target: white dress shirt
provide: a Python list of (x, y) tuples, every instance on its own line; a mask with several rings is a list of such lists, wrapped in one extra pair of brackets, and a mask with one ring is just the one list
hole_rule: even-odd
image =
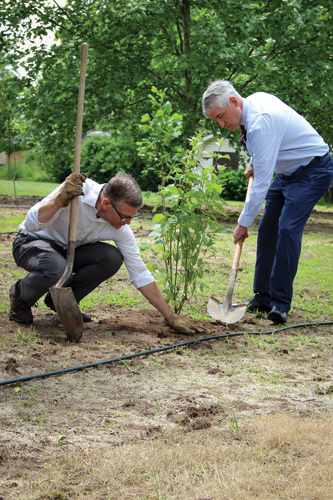
[[(154, 278), (141, 259), (134, 235), (129, 225), (125, 225), (116, 229), (108, 222), (96, 216), (97, 210), (95, 206), (103, 186), (90, 179), (86, 179), (83, 185), (84, 196), (78, 196), (78, 215), (76, 237), (76, 247), (87, 244), (94, 243), (101, 241), (113, 240), (123, 257), (125, 265), (129, 273), (131, 282), (137, 288), (142, 287), (154, 282)], [(53, 192), (31, 208), (28, 212), (25, 219), (19, 226), (21, 232), (25, 234), (38, 232), (41, 237), (49, 239), (65, 249), (67, 248), (68, 236), (69, 215), (70, 207), (60, 208), (49, 222), (44, 223), (38, 222), (38, 216), (39, 208), (43, 202), (52, 199), (53, 195), (59, 188), (53, 191)]]
[(246, 144), (247, 150), (251, 157), (250, 163), (254, 165), (254, 181), (251, 187), (250, 196), (239, 218), (238, 223), (245, 227), (251, 226), (261, 209), (271, 182), (273, 173), (291, 175), (298, 167), (307, 165), (317, 156), (323, 156), (329, 151), (329, 147), (313, 127), (298, 113), (275, 96), (262, 92), (258, 92), (242, 100), (243, 104), (241, 124), (245, 126), (247, 135)]

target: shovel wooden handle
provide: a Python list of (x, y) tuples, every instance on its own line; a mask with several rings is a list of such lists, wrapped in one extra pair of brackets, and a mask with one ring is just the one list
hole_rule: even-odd
[[(243, 236), (236, 244), (234, 254), (232, 265), (232, 269), (234, 269), (238, 270), (239, 264), (242, 248), (243, 243), (245, 238)], [(248, 201), (250, 193), (251, 186), (253, 182), (254, 178), (253, 176), (249, 176), (247, 191), (246, 195), (245, 202)]]
[[(226, 307), (230, 307), (234, 288), (238, 271), (239, 264), (244, 238), (243, 236), (236, 244), (234, 254), (232, 265), (230, 273), (229, 284), (224, 304), (226, 304), (225, 308)], [(247, 189), (246, 197), (245, 202), (249, 199), (250, 190), (254, 177), (250, 176)]]
[[(81, 148), (82, 132), (83, 110), (84, 99), (85, 81), (87, 63), (88, 53), (88, 44), (83, 43), (81, 47), (81, 66), (80, 71), (79, 92), (77, 114), (77, 120), (75, 141), (74, 156), (73, 172), (80, 173), (80, 162)], [(75, 253), (76, 234), (78, 211), (78, 198), (77, 196), (71, 200), (70, 205), (68, 241), (66, 267), (62, 276), (55, 286), (57, 288), (63, 286), (71, 275), (73, 270), (74, 257)]]
[[(88, 45), (84, 42), (81, 47), (81, 65), (80, 72), (79, 91), (77, 115), (76, 133), (75, 140), (74, 156), (73, 173), (80, 173), (80, 161), (81, 149), (82, 133), (83, 111), (86, 72), (88, 53)], [(78, 209), (78, 197), (74, 197), (71, 202), (70, 209), (69, 227), (68, 244), (73, 241), (75, 247), (76, 236), (76, 232)]]
[[(242, 318), (246, 310), (246, 303), (238, 310), (232, 306), (232, 297), (238, 270), (243, 241), (245, 240), (243, 236), (236, 244), (232, 266), (229, 279), (229, 284), (224, 302), (221, 304), (218, 300), (211, 296), (208, 303), (208, 313), (215, 319), (227, 323), (233, 323)], [(252, 183), (254, 179), (252, 175), (249, 178), (247, 192), (245, 201), (248, 200)]]

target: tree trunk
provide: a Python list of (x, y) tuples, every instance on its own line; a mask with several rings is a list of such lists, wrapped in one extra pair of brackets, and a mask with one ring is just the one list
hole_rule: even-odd
[(7, 179), (10, 180), (10, 156), (11, 155), (7, 154), (7, 165), (8, 169), (7, 174)]
[(188, 66), (185, 70), (185, 98), (187, 104), (191, 104), (192, 99), (189, 96), (192, 87), (191, 64), (191, 55), (190, 32), (190, 0), (182, 0), (182, 11), (184, 39), (184, 50), (187, 60)]

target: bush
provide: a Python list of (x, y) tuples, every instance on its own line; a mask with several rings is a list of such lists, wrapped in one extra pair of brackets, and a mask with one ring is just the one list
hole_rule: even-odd
[[(23, 179), (27, 181), (50, 182), (54, 182), (54, 178), (51, 174), (46, 172), (41, 166), (39, 162), (33, 159), (27, 160), (28, 155), (25, 160), (21, 160), (16, 162), (16, 172), (15, 179)], [(8, 169), (7, 165), (0, 168), (0, 177), (7, 179), (8, 177)], [(15, 165), (13, 160), (11, 160), (10, 165), (10, 179), (13, 179), (15, 171)]]
[(118, 171), (122, 171), (132, 174), (139, 184), (142, 190), (153, 191), (158, 191), (159, 177), (150, 173), (145, 176), (142, 172), (144, 165), (142, 161), (137, 154), (135, 140), (128, 136), (119, 133), (115, 133), (111, 136), (101, 135), (93, 135), (83, 143), (81, 151), (81, 171), (97, 182), (101, 183), (108, 182)]
[(223, 171), (220, 175), (224, 181), (222, 194), (222, 198), (226, 200), (244, 201), (246, 196), (248, 181), (244, 174), (244, 169), (238, 170), (227, 169)]
[[(173, 179), (173, 183), (160, 188), (162, 203), (162, 212), (155, 215), (153, 219), (154, 224), (150, 236), (155, 244), (152, 251), (155, 256), (160, 255), (163, 266), (159, 271), (164, 283), (162, 291), (166, 300), (177, 315), (181, 312), (184, 306), (192, 297), (197, 301), (196, 290), (204, 291), (205, 284), (203, 278), (206, 273), (210, 260), (205, 258), (208, 251), (214, 255), (218, 250), (214, 245), (218, 240), (218, 236), (224, 229), (216, 218), (225, 214), (222, 204), (217, 198), (222, 190), (222, 180), (215, 174), (213, 165), (204, 169), (198, 168), (200, 163), (202, 136), (198, 135), (190, 139), (191, 149), (186, 151), (181, 167), (175, 166), (170, 173), (169, 180)], [(158, 264), (149, 262), (146, 266), (152, 271), (158, 269)], [(144, 243), (139, 248), (144, 251), (151, 247), (148, 243)]]
[[(245, 201), (246, 193), (247, 191), (248, 181), (244, 174), (244, 170), (235, 170), (227, 169), (220, 173), (220, 178), (224, 179), (223, 189), (221, 197), (226, 200)], [(319, 202), (319, 205), (323, 205), (327, 204), (329, 205), (333, 203), (333, 184), (332, 188), (323, 196)]]

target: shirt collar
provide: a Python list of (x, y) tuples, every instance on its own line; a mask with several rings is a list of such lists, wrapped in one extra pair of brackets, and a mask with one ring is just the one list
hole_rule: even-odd
[[(85, 181), (90, 188), (88, 192), (83, 198), (83, 203), (87, 204), (93, 208), (97, 211), (95, 206), (101, 191), (105, 184), (99, 184), (94, 181), (90, 180), (92, 179), (88, 179)], [(84, 191), (84, 186), (83, 189)]]
[(245, 97), (243, 100), (242, 116), (241, 119), (241, 125), (246, 125), (248, 109), (248, 103)]

